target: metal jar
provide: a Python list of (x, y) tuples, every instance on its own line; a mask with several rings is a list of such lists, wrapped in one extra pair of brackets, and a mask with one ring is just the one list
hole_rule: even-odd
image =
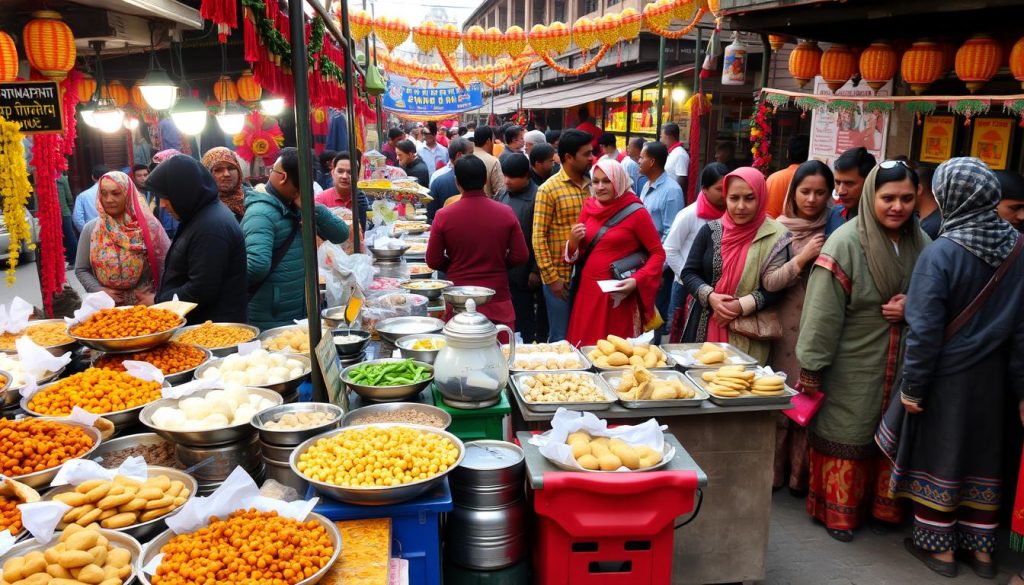
[(489, 509), (477, 509), (456, 505), (448, 514), (445, 526), (445, 548), (451, 560), (465, 567), (480, 570), (495, 570), (513, 565), (521, 560), (525, 554), (527, 528), (526, 523), (527, 512), (525, 502), (521, 500), (508, 506)]
[(466, 455), (460, 465), (452, 471), (449, 479), (454, 503), (460, 506), (482, 509), (506, 506), (523, 498), (525, 465), (523, 449), (513, 443), (495, 440), (480, 440), (465, 443)]
[(258, 434), (239, 442), (207, 448), (199, 448), (178, 444), (176, 448), (176, 458), (189, 469), (186, 470), (201, 483), (212, 482), (221, 482), (226, 479), (235, 468), (239, 466), (252, 475), (261, 467), (263, 461)]

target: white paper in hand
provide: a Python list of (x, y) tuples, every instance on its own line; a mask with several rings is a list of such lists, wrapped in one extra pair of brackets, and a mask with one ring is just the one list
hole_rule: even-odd
[(164, 375), (160, 369), (147, 362), (127, 360), (122, 363), (128, 375), (147, 381), (153, 381), (162, 384), (164, 381)]
[(176, 386), (162, 388), (162, 398), (169, 399), (179, 399), (187, 396), (202, 390), (223, 389), (224, 385), (223, 380), (219, 378), (204, 378), (195, 380)]
[(64, 464), (50, 484), (55, 487), (68, 484), (76, 486), (87, 481), (98, 479), (110, 481), (119, 475), (143, 482), (148, 478), (147, 464), (144, 458), (140, 456), (133, 456), (126, 459), (117, 469), (106, 469), (94, 461), (81, 459), (73, 459)]
[(48, 351), (34, 342), (27, 335), (16, 339), (15, 343), (19, 359), (25, 372), (37, 379), (45, 377), (49, 372), (56, 372), (71, 362), (71, 352), (67, 352), (60, 356), (54, 356)]
[(82, 323), (95, 313), (102, 309), (114, 308), (116, 304), (114, 300), (106, 293), (101, 291), (96, 293), (91, 293), (86, 296), (80, 309), (76, 310), (73, 318), (69, 318), (65, 317), (65, 322), (70, 326)]
[(9, 305), (4, 305), (0, 306), (0, 333), (5, 333), (18, 334), (25, 330), (33, 313), (34, 308), (30, 303), (19, 297), (15, 297)]
[(40, 543), (45, 544), (50, 542), (58, 525), (65, 514), (72, 508), (68, 504), (56, 501), (40, 501), (31, 503), (24, 503), (17, 506), (21, 513), (23, 525)]

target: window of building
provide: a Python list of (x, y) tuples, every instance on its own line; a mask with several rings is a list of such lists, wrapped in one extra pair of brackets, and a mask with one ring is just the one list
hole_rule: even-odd
[(606, 6), (612, 6), (617, 4), (622, 0), (606, 0)]
[(566, 17), (567, 5), (566, 0), (553, 0), (553, 16), (552, 20), (555, 21), (566, 22)]
[(598, 0), (578, 0), (577, 6), (578, 10), (578, 15), (581, 17), (592, 13), (598, 11)]
[(508, 16), (508, 11), (507, 13), (508, 5), (504, 4), (499, 7), (498, 12), (497, 27), (503, 31), (507, 28), (508, 24), (507, 20)]
[(514, 0), (512, 6), (512, 20), (511, 25), (516, 25), (527, 29), (525, 20), (526, 16), (526, 9), (525, 0)]
[(533, 0), (531, 5), (532, 9), (531, 27), (523, 27), (528, 29), (532, 27), (533, 24), (547, 24), (546, 13), (547, 0)]

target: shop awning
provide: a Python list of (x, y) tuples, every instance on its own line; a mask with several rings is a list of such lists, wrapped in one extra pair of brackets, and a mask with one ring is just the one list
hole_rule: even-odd
[(199, 30), (203, 29), (203, 21), (198, 10), (186, 4), (173, 0), (72, 0), (74, 3), (119, 13), (128, 14), (148, 18), (157, 18), (174, 22), (186, 29)]

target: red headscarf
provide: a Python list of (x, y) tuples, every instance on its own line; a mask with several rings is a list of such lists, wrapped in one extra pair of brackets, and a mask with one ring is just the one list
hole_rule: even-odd
[[(752, 190), (757, 202), (757, 209), (755, 217), (745, 224), (737, 225), (729, 214), (725, 213), (721, 219), (723, 230), (721, 247), (722, 267), (722, 274), (715, 286), (715, 292), (720, 294), (735, 295), (744, 271), (745, 264), (750, 245), (767, 216), (767, 190), (764, 174), (752, 167), (741, 167), (726, 175), (723, 185), (723, 191), (727, 193), (731, 182), (738, 180), (747, 184)], [(717, 342), (728, 342), (728, 328), (719, 324), (713, 319), (708, 332), (708, 341)]]

